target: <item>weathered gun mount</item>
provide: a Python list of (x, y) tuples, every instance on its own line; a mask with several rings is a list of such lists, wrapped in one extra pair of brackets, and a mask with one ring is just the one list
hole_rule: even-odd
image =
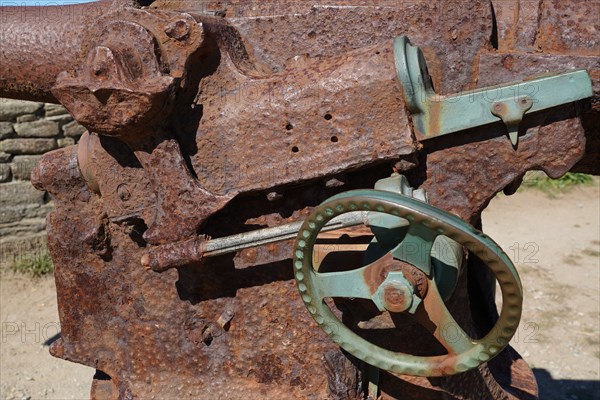
[[(598, 57), (557, 52), (547, 55), (505, 50), (509, 35), (488, 2), (379, 2), (365, 6), (351, 2), (303, 3), (160, 1), (100, 2), (86, 5), (51, 8), (53, 23), (44, 23), (39, 8), (2, 7), (0, 96), (60, 102), (89, 130), (77, 146), (47, 153), (33, 174), (34, 185), (52, 194), (56, 207), (48, 218), (49, 246), (54, 261), (62, 332), (50, 350), (55, 356), (97, 368), (91, 398), (379, 398), (537, 398), (537, 387), (530, 368), (508, 344), (519, 324), (523, 291), (516, 270), (504, 252), (481, 231), (480, 213), (497, 191), (513, 192), (527, 170), (540, 169), (557, 178), (583, 158), (587, 136), (594, 140), (598, 125), (598, 91), (593, 92), (589, 69), (597, 86)], [(501, 286), (503, 302), (499, 313), (493, 300), (496, 279)], [(596, 163), (584, 160), (579, 169), (597, 168)]]

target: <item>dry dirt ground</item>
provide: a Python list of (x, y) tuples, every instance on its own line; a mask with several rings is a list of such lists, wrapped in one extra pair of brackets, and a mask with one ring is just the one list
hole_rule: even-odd
[[(502, 246), (515, 262), (522, 278), (524, 290), (524, 311), (520, 328), (512, 343), (533, 368), (539, 382), (542, 399), (557, 400), (583, 400), (600, 399), (600, 298), (600, 195), (600, 181), (596, 180), (593, 186), (577, 188), (553, 198), (537, 190), (528, 189), (510, 197), (498, 196), (484, 213), (484, 230)], [(2, 326), (0, 353), (0, 399), (84, 399), (89, 397), (89, 387), (93, 373), (92, 369), (53, 358), (48, 353), (46, 342), (58, 332), (59, 326), (53, 278), (34, 280), (3, 272), (0, 281), (0, 319)]]

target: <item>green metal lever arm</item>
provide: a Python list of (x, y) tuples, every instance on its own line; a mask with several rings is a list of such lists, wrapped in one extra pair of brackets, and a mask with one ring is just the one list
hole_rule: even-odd
[(417, 140), (423, 140), (501, 121), (507, 126), (511, 143), (516, 147), (518, 140), (518, 126), (525, 113), (532, 113), (584, 99), (592, 96), (592, 83), (587, 70), (576, 70), (553, 75), (546, 75), (525, 81), (483, 88), (446, 96), (438, 95), (434, 90), (423, 53), (419, 47), (412, 45), (406, 36), (400, 36), (394, 40), (394, 54), (398, 77), (403, 87), (404, 96), (413, 120)]

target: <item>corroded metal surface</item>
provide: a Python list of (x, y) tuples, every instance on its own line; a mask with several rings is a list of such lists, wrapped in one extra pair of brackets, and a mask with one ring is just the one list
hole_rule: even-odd
[(307, 55), (311, 57), (327, 57), (390, 40), (404, 33), (423, 48), (429, 63), (434, 82), (441, 93), (456, 92), (467, 89), (473, 84), (474, 65), (472, 61), (482, 49), (487, 47), (492, 25), (490, 4), (486, 1), (463, 2), (457, 1), (404, 1), (384, 0), (366, 4), (362, 1), (348, 0), (325, 2), (301, 2), (290, 0), (271, 2), (229, 1), (157, 0), (150, 7), (162, 9), (193, 10), (199, 13), (224, 15), (254, 49), (254, 55), (273, 71), (284, 70), (288, 60), (297, 55)]
[[(140, 2), (150, 7), (142, 10), (132, 1), (54, 8), (56, 20), (39, 19), (40, 8), (0, 8), (1, 96), (62, 102), (91, 130), (84, 147), (63, 149), (46, 154), (31, 177), (36, 187), (49, 191), (57, 204), (48, 219), (49, 246), (54, 260), (62, 335), (52, 348), (53, 355), (98, 369), (92, 388), (92, 398), (364, 398), (366, 386), (361, 362), (341, 351), (309, 317), (293, 283), (290, 241), (240, 251), (158, 273), (144, 269), (139, 261), (148, 248), (187, 239), (196, 234), (218, 237), (301, 220), (324, 199), (347, 189), (371, 187), (394, 170), (408, 175), (411, 185), (428, 190), (430, 203), (479, 227), (481, 212), (499, 190), (512, 191), (528, 169), (541, 169), (556, 177), (571, 169), (585, 153), (597, 153), (598, 126), (598, 13), (594, 2), (517, 1), (476, 1), (332, 2), (325, 5), (293, 1), (254, 3), (243, 1), (210, 2), (157, 0)], [(571, 68), (589, 68), (596, 94), (592, 100), (525, 117), (516, 150), (506, 138), (505, 128), (499, 124), (418, 143), (414, 137), (392, 60), (391, 40), (402, 33), (423, 48), (437, 92), (445, 94)], [(537, 398), (537, 388), (530, 368), (509, 346), (497, 358), (461, 375), (431, 379), (380, 374), (379, 387), (382, 398), (463, 399)], [(476, 258), (468, 254), (447, 307), (471, 338), (488, 332), (498, 318), (492, 297), (494, 283)], [(396, 350), (426, 356), (441, 345), (417, 325), (401, 318), (394, 321), (372, 321), (375, 333), (364, 330), (365, 338)], [(338, 304), (348, 326), (369, 308), (358, 300)], [(598, 164), (586, 156), (577, 167), (597, 173)], [(134, 28), (138, 42), (118, 39)], [(133, 97), (135, 101), (124, 111), (117, 104)], [(146, 86), (153, 80), (167, 84)]]
[[(92, 4), (55, 7), (0, 7), (0, 57), (2, 64), (0, 71), (0, 97), (17, 97), (28, 100), (56, 102), (55, 97), (50, 93), (50, 89), (59, 73), (71, 69), (81, 61), (82, 51), (86, 48), (85, 35), (81, 34), (94, 19), (107, 11), (111, 0), (106, 0)], [(21, 4), (15, 2), (5, 4)]]

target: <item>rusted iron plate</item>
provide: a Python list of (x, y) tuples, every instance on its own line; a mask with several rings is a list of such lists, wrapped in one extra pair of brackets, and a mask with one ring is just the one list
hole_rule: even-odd
[[(540, 169), (552, 177), (559, 177), (568, 171), (584, 155), (585, 141), (584, 131), (579, 119), (574, 116), (577, 110), (573, 105), (560, 109), (556, 109), (552, 114), (526, 116), (522, 124), (518, 149), (514, 149), (505, 137), (504, 127), (489, 127), (473, 132), (468, 132), (437, 142), (427, 141), (426, 170), (421, 170), (412, 179), (423, 179), (423, 187), (427, 189), (431, 204), (445, 209), (458, 215), (463, 219), (475, 225), (479, 222), (481, 212), (496, 193), (510, 187), (513, 182), (519, 182), (527, 170)], [(459, 161), (464, 159), (479, 160), (471, 165)]]
[[(549, 27), (564, 10), (558, 2), (543, 2), (539, 12), (520, 13), (525, 25), (517, 30), (508, 17), (527, 5), (523, 0), (497, 18), (500, 54), (492, 52), (494, 32), (489, 1), (417, 1), (364, 3), (341, 1), (320, 5), (292, 2), (206, 2), (157, 0), (150, 7), (171, 12), (189, 11), (207, 31), (202, 51), (183, 61), (186, 83), (180, 87), (162, 131), (152, 131), (151, 140), (122, 142), (117, 138), (93, 136), (87, 151), (87, 168), (82, 177), (73, 147), (46, 154), (31, 178), (38, 188), (49, 190), (57, 204), (48, 221), (49, 243), (55, 264), (62, 337), (51, 349), (56, 356), (98, 368), (91, 397), (150, 398), (362, 398), (361, 363), (344, 355), (309, 318), (292, 282), (289, 243), (272, 244), (159, 273), (144, 270), (138, 263), (149, 242), (143, 235), (165, 210), (179, 218), (166, 232), (185, 237), (209, 216), (199, 231), (215, 237), (300, 220), (317, 204), (342, 190), (372, 187), (376, 180), (389, 175), (393, 168), (409, 174), (412, 185), (427, 188), (431, 203), (479, 226), (481, 211), (499, 190), (511, 190), (528, 169), (542, 169), (556, 177), (570, 169), (584, 153), (584, 130), (597, 129), (597, 119), (580, 122), (574, 105), (526, 117), (517, 150), (506, 139), (502, 125), (415, 144), (390, 57), (389, 40), (404, 33), (424, 49), (438, 93), (449, 93), (532, 75), (567, 63), (590, 68), (597, 87), (593, 54), (598, 43), (583, 26), (568, 43)], [(88, 29), (98, 16), (88, 11), (71, 18), (62, 14), (53, 25), (41, 18), (21, 20), (13, 13), (21, 9), (2, 9), (2, 34), (27, 31), (21, 42), (0, 40), (0, 52), (9, 67), (0, 70), (0, 95), (54, 101), (49, 91), (61, 71), (78, 71), (97, 32)], [(535, 397), (538, 393), (532, 373), (515, 352), (508, 350), (489, 363), (459, 376), (430, 380), (381, 374), (380, 385), (383, 398), (471, 398), (486, 399)], [(455, 292), (447, 305), (459, 324), (473, 337), (490, 329), (497, 317), (492, 296), (494, 284), (472, 256), (465, 263)], [(406, 320), (397, 320), (398, 329), (360, 333), (376, 342), (396, 344), (398, 351), (427, 353), (437, 350), (436, 341)], [(192, 192), (194, 184), (226, 198), (219, 205), (180, 193)], [(355, 302), (340, 311), (350, 326), (370, 310)], [(181, 36), (180, 26), (167, 24), (165, 32), (153, 32), (167, 42)], [(98, 6), (77, 6), (72, 10), (99, 10), (106, 15), (109, 6), (107, 1)], [(573, 7), (568, 5), (563, 29), (572, 29)], [(553, 54), (525, 54), (536, 43)], [(97, 189), (89, 189), (85, 180), (97, 182)]]
[(194, 143), (182, 146), (188, 152), (198, 178), (208, 190), (221, 194), (238, 193), (309, 180), (325, 175), (332, 175), (370, 163), (391, 162), (401, 155), (414, 153), (415, 146), (394, 65), (391, 40), (382, 44), (348, 52), (336, 57), (321, 59), (301, 59), (284, 71), (262, 80), (242, 75), (225, 61), (215, 73), (201, 82), (197, 103), (202, 106), (202, 118), (198, 126), (189, 126), (184, 142), (188, 143), (193, 134), (190, 130), (197, 129)]
[(581, 117), (586, 134), (586, 148), (584, 157), (573, 167), (573, 171), (595, 174), (600, 174), (597, 160), (600, 155), (600, 66), (597, 55), (600, 50), (600, 44), (597, 33), (600, 29), (600, 3), (596, 0), (585, 2), (552, 0), (540, 2), (536, 0), (513, 0), (511, 1), (492, 1), (496, 13), (499, 53), (484, 52), (481, 56), (479, 66), (479, 84), (482, 86), (501, 83), (508, 79), (520, 79), (551, 70), (559, 70), (573, 68), (588, 68), (593, 81), (594, 95), (591, 101), (592, 109), (584, 112)]
[[(321, 359), (326, 354), (339, 351), (312, 323), (297, 297), (288, 263), (276, 260), (288, 258), (288, 246), (272, 246), (248, 257), (253, 266), (237, 270), (232, 257), (221, 257), (202, 266), (191, 265), (162, 274), (149, 273), (130, 261), (141, 256), (143, 250), (135, 240), (136, 221), (118, 224), (95, 218), (94, 199), (87, 201), (78, 201), (76, 207), (63, 202), (49, 217), (51, 251), (58, 256), (56, 273), (63, 328), (62, 339), (51, 349), (55, 355), (98, 368), (110, 376), (122, 398), (135, 395), (143, 398), (188, 396), (203, 397), (209, 393), (220, 398), (241, 398), (252, 394), (266, 398), (284, 398), (291, 395), (297, 398), (326, 397), (327, 385)], [(54, 184), (75, 187), (84, 183), (68, 174), (62, 180), (50, 170), (54, 165), (75, 165), (72, 149), (47, 154), (39, 168), (35, 183), (54, 191)], [(95, 247), (102, 231), (109, 232), (110, 253), (98, 252)], [(226, 331), (216, 323), (224, 312), (233, 312), (234, 316)], [(337, 370), (342, 364), (327, 367)]]
[[(600, 154), (600, 61), (598, 57), (592, 56), (583, 56), (555, 54), (529, 54), (500, 52), (498, 53), (485, 53), (481, 55), (479, 65), (480, 76), (479, 81), (480, 86), (494, 85), (502, 82), (520, 80), (551, 70), (555, 71), (568, 69), (583, 68), (589, 70), (592, 80), (594, 95), (591, 99), (580, 104), (581, 112), (581, 121), (585, 132), (586, 148), (581, 160), (572, 167), (574, 171), (600, 175), (600, 167), (597, 161)], [(548, 126), (544, 127), (545, 130), (557, 130), (556, 134), (571, 135), (569, 131), (563, 129), (559, 124), (555, 128)]]
[(281, 71), (292, 57), (305, 54), (311, 57), (329, 57), (354, 49), (365, 47), (386, 41), (403, 34), (408, 36), (422, 47), (429, 60), (430, 71), (440, 93), (452, 93), (470, 88), (473, 83), (474, 66), (472, 62), (480, 50), (487, 46), (492, 27), (490, 3), (484, 0), (466, 2), (458, 0), (446, 1), (424, 1), (420, 0), (364, 2), (360, 1), (301, 2), (295, 1), (267, 1), (263, 2), (235, 1), (157, 0), (150, 7), (161, 9), (189, 10), (196, 12), (222, 15), (237, 28), (254, 50), (255, 56), (274, 71)]
[(503, 51), (507, 50), (532, 53), (539, 52), (579, 56), (584, 55), (595, 56), (600, 50), (600, 44), (597, 33), (600, 29), (599, 16), (600, 2), (596, 0), (586, 1), (570, 1), (550, 0), (546, 1), (530, 0), (492, 0), (498, 28), (497, 33), (499, 50)]
[(597, 56), (600, 51), (600, 38), (598, 34), (600, 30), (600, 4), (599, 0), (583, 1), (572, 1), (568, 2), (557, 0), (546, 0), (540, 3), (539, 28), (537, 45), (542, 52)]

